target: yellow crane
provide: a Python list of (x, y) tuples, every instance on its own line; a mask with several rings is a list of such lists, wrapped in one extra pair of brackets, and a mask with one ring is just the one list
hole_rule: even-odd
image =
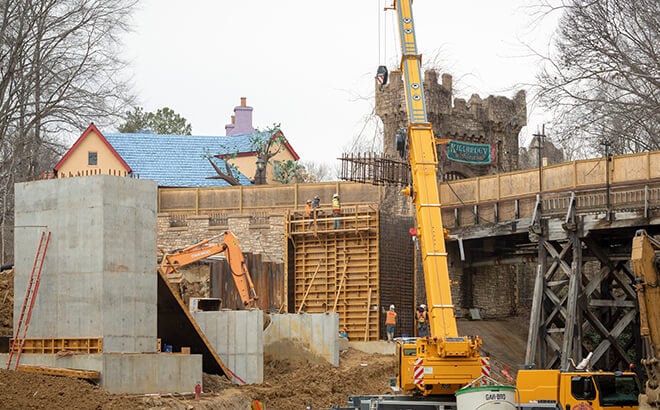
[(417, 221), (417, 235), (421, 249), (430, 325), (430, 336), (408, 342), (404, 341), (397, 343), (397, 362), (398, 366), (397, 387), (407, 392), (419, 393), (423, 395), (451, 395), (483, 374), (482, 365), (487, 359), (480, 356), (481, 339), (474, 337), (459, 336), (452, 301), (445, 243), (445, 232), (442, 221), (437, 172), (438, 162), (436, 144), (432, 125), (427, 119), (424, 91), (422, 86), (421, 57), (417, 50), (411, 0), (395, 0), (392, 7), (398, 13), (399, 31), (401, 43), (401, 70), (403, 74), (406, 108), (408, 116), (407, 144), (413, 184), (403, 191), (410, 196), (415, 206)]
[[(459, 336), (451, 293), (445, 242), (446, 231), (443, 227), (438, 182), (438, 164), (436, 144), (443, 143), (434, 137), (433, 128), (427, 118), (421, 70), (421, 56), (417, 50), (411, 0), (395, 0), (391, 8), (397, 10), (401, 45), (401, 68), (405, 93), (405, 103), (408, 116), (407, 139), (397, 141), (397, 150), (408, 153), (413, 184), (402, 191), (412, 199), (415, 206), (417, 225), (417, 236), (420, 244), (429, 314), (430, 336), (399, 340), (396, 347), (397, 367), (396, 388), (410, 394), (424, 397), (402, 402), (405, 408), (427, 408), (430, 400), (455, 395), (458, 410), (481, 408), (504, 409), (572, 408), (589, 409), (636, 409), (637, 378), (630, 372), (593, 372), (588, 369), (588, 359), (573, 372), (554, 370), (532, 369), (519, 372), (518, 388), (511, 386), (479, 385), (478, 381), (489, 375), (488, 364), (489, 358), (480, 356), (481, 340), (477, 337)], [(387, 75), (386, 68), (380, 67), (376, 78), (383, 82)]]
[(639, 230), (633, 239), (631, 265), (635, 276), (640, 318), (640, 334), (642, 341), (642, 361), (647, 377), (643, 392), (639, 398), (640, 409), (660, 409), (660, 365), (659, 361), (660, 355), (660, 311), (658, 307), (660, 303), (660, 273), (658, 267), (660, 260), (655, 252), (660, 249), (660, 242), (648, 235), (645, 230)]

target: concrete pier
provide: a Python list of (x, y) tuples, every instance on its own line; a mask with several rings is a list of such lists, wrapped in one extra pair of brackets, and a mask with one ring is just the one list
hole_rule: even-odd
[(113, 393), (189, 392), (202, 377), (202, 361), (199, 355), (157, 354), (157, 286), (156, 237), (157, 187), (154, 181), (99, 175), (89, 177), (46, 180), (15, 184), (15, 282), (14, 329), (17, 328), (29, 276), (32, 270), (41, 232), (50, 232), (51, 236), (44, 262), (39, 288), (26, 337), (30, 339), (45, 339), (102, 338), (102, 349), (98, 354), (79, 354), (59, 360), (56, 354), (22, 354), (20, 363), (101, 371), (101, 385)]

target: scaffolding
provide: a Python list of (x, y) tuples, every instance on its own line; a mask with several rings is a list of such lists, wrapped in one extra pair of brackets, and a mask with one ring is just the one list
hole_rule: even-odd
[(328, 210), (322, 210), (308, 217), (298, 212), (288, 213), (286, 222), (287, 254), (285, 258), (287, 277), (287, 311), (293, 313), (339, 313), (339, 330), (345, 332), (351, 340), (378, 340), (379, 332), (379, 213), (375, 206), (371, 205), (343, 206), (341, 216), (334, 215)]

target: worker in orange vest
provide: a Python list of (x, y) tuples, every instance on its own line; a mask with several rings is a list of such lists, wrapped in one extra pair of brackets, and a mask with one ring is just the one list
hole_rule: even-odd
[[(306, 205), (304, 213), (304, 218), (311, 218), (312, 216), (312, 201), (313, 200), (309, 199), (306, 201)], [(313, 220), (309, 222), (308, 227), (309, 228), (312, 226), (313, 222)]]
[(418, 336), (421, 337), (430, 336), (429, 327), (429, 322), (427, 309), (425, 304), (421, 304), (417, 309), (415, 314), (416, 318), (418, 332)]
[(391, 342), (393, 341), (396, 322), (397, 313), (395, 311), (395, 305), (390, 305), (389, 309), (386, 314), (386, 319), (385, 323), (386, 325), (387, 341)]

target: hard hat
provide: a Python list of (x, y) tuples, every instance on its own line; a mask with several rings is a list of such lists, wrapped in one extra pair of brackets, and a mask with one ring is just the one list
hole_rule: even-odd
[(310, 203), (313, 201), (309, 199), (305, 202)]
[(425, 310), (426, 306), (425, 304), (421, 304), (420, 306), (423, 310), (424, 308)]
[(395, 306), (394, 305), (390, 305), (389, 309), (392, 310), (396, 309), (395, 308)]
[(333, 198), (339, 197), (339, 196), (336, 192), (334, 195), (333, 193)]

